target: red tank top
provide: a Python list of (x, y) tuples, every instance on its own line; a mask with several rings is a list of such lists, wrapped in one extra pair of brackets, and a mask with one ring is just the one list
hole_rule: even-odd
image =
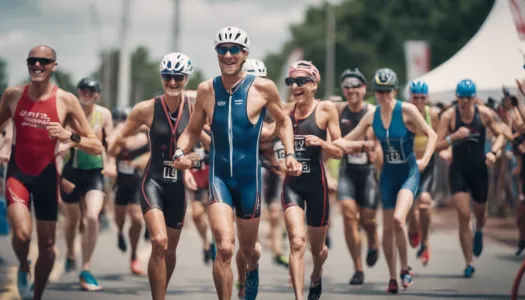
[(56, 105), (56, 93), (58, 87), (54, 86), (51, 96), (48, 99), (36, 101), (31, 100), (28, 95), (29, 85), (24, 88), (23, 94), (18, 102), (13, 119), (16, 131), (14, 155), (15, 155), (15, 162), (22, 172), (28, 175), (38, 175), (54, 160), (57, 144), (57, 139), (50, 138), (46, 129), (46, 124), (50, 122), (60, 122)]

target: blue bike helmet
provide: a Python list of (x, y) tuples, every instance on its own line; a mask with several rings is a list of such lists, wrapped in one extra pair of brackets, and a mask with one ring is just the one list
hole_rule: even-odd
[(459, 82), (456, 89), (456, 96), (461, 97), (472, 97), (476, 96), (476, 87), (475, 83), (471, 80), (470, 79), (466, 79)]
[(428, 95), (428, 86), (425, 82), (421, 81), (415, 81), (411, 83), (410, 88), (410, 93), (413, 94), (419, 94)]

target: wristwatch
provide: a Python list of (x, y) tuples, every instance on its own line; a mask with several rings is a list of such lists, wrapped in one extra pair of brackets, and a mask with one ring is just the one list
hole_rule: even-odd
[(285, 157), (285, 158), (289, 156), (295, 157), (294, 153), (287, 153)]
[(446, 136), (446, 140), (449, 145), (453, 144), (452, 143), (451, 138), (450, 136)]
[(76, 143), (79, 143), (81, 141), (81, 137), (80, 135), (76, 133), (72, 133), (70, 137), (70, 140)]

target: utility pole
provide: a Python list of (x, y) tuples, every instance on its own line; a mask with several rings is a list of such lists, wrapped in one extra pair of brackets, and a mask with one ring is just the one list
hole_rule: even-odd
[(131, 0), (122, 0), (123, 7), (122, 8), (121, 31), (120, 51), (119, 60), (118, 80), (117, 107), (123, 109), (129, 106), (130, 100), (130, 89), (131, 67), (131, 59), (128, 44), (129, 22), (130, 8), (131, 4)]
[(181, 11), (180, 6), (180, 0), (173, 0), (174, 2), (174, 15), (172, 32), (173, 36), (172, 44), (171, 48), (169, 52), (180, 52), (180, 21)]
[(335, 60), (335, 16), (332, 5), (327, 1), (329, 0), (324, 0), (324, 3), (326, 11), (326, 26), (327, 30), (326, 35), (326, 43), (325, 66), (325, 77), (326, 79), (324, 100), (328, 98), (333, 95), (334, 86)]

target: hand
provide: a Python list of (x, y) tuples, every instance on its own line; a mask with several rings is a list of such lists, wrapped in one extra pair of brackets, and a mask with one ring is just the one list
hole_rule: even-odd
[(61, 181), (61, 187), (66, 194), (71, 194), (75, 188), (76, 187), (75, 184), (74, 184), (66, 179), (62, 178)]
[(488, 167), (490, 167), (495, 163), (496, 159), (495, 155), (491, 152), (490, 152), (486, 154), (486, 158), (485, 163), (487, 166)]
[(62, 142), (65, 142), (69, 140), (72, 134), (72, 132), (63, 128), (61, 124), (57, 122), (49, 122), (46, 127), (46, 129), (50, 138), (56, 138)]
[(322, 147), (324, 142), (323, 140), (316, 136), (312, 135), (306, 135), (305, 137), (305, 141), (307, 146), (318, 146)]
[(103, 175), (111, 178), (115, 178), (117, 175), (117, 171), (116, 164), (114, 163), (108, 163), (101, 172)]
[(444, 160), (448, 165), (450, 165), (452, 157), (452, 153), (450, 151), (446, 150), (442, 151), (440, 151), (439, 154), (440, 158)]
[(187, 188), (192, 191), (197, 191), (198, 187), (196, 182), (194, 178), (192, 173), (188, 170), (187, 169), (184, 173), (184, 183), (186, 187)]
[(420, 172), (423, 172), (426, 167), (428, 163), (426, 163), (421, 159), (417, 160), (417, 162), (418, 168)]
[(365, 151), (372, 151), (374, 150), (376, 145), (375, 141), (374, 141), (366, 140), (368, 141), (363, 141), (363, 146), (365, 149)]
[(60, 157), (65, 158), (69, 153), (69, 149), (73, 147), (73, 142), (71, 141), (70, 141), (63, 143), (59, 143), (57, 151), (57, 156), (62, 156)]
[(190, 152), (192, 153), (187, 154), (187, 156), (190, 160), (195, 161), (201, 160), (199, 158), (199, 154), (195, 152)]
[(452, 135), (454, 140), (460, 140), (466, 138), (470, 133), (470, 129), (466, 128), (467, 127), (462, 126), (453, 134)]
[(11, 147), (10, 147), (4, 150), (3, 148), (1, 152), (0, 150), (0, 163), (7, 163), (9, 161), (11, 152)]
[(298, 162), (297, 161), (295, 158), (296, 157), (288, 156), (285, 158), (285, 162), (287, 170), (287, 174), (291, 176), (300, 176), (302, 172), (302, 164)]
[(192, 165), (193, 163), (191, 159), (186, 155), (179, 156), (176, 161), (175, 159), (173, 162), (174, 167), (177, 169), (181, 170), (185, 170), (189, 169)]

